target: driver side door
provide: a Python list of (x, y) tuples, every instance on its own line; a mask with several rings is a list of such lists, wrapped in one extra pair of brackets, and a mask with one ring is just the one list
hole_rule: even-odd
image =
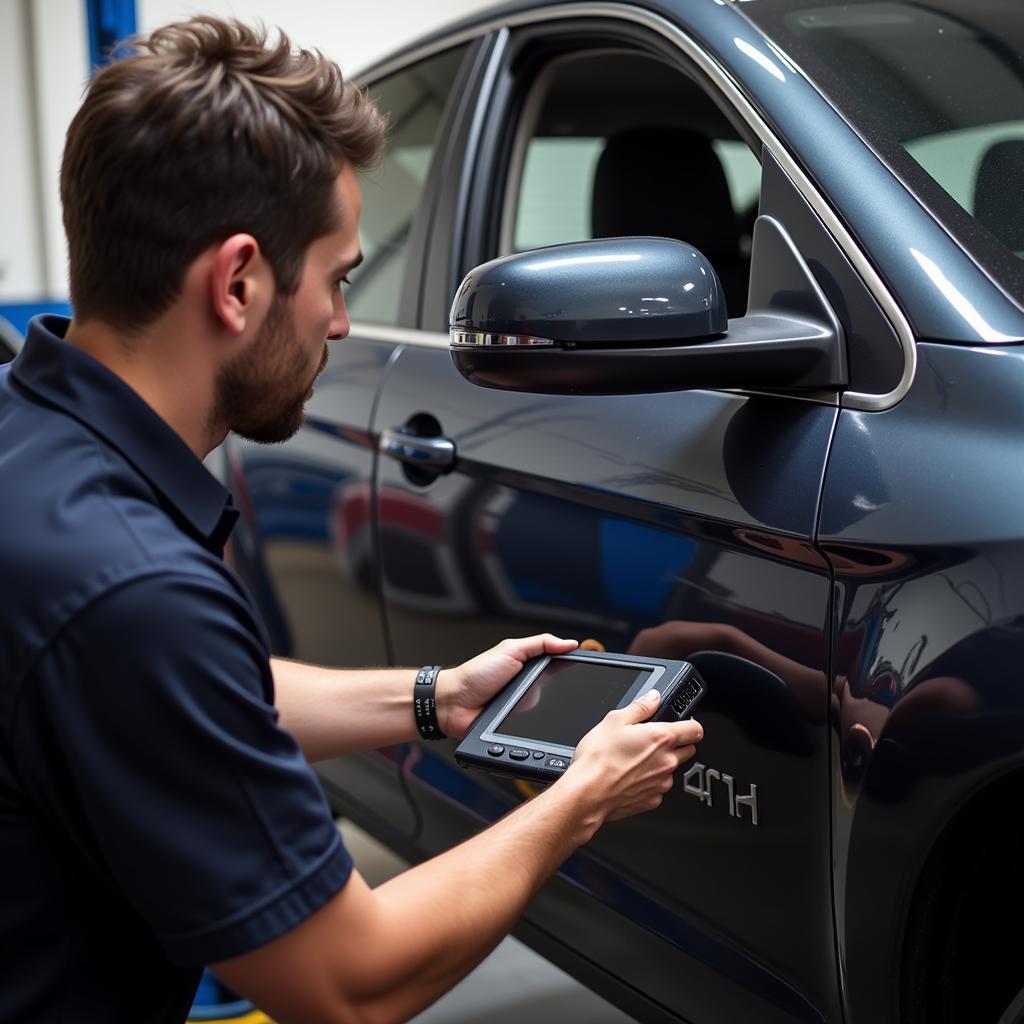
[[(376, 486), (385, 614), (394, 658), (399, 664), (455, 663), (506, 637), (550, 630), (611, 651), (692, 660), (709, 684), (699, 715), (707, 736), (658, 811), (607, 826), (548, 885), (525, 916), (526, 937), (636, 1016), (670, 1013), (693, 1021), (818, 1019), (838, 1014), (829, 864), (828, 631), (831, 578), (814, 542), (820, 487), (837, 410), (835, 396), (814, 400), (703, 390), (606, 397), (544, 396), (485, 390), (467, 383), (452, 366), (445, 339), (447, 305), (461, 276), (477, 262), (519, 249), (611, 233), (679, 236), (704, 251), (722, 278), (733, 316), (743, 313), (751, 268), (748, 233), (756, 214), (784, 206), (778, 167), (765, 165), (718, 89), (681, 51), (667, 59), (663, 43), (633, 21), (582, 18), (524, 26), (497, 44), (475, 136), (468, 128), (450, 143), (466, 166), (452, 175), (431, 234), (419, 337), (410, 337), (386, 373), (374, 422), (409, 439), (448, 438), (456, 451), (452, 465), (425, 469), (381, 454)], [(530, 785), (461, 770), (450, 743), (424, 745), (409, 765), (415, 798), (424, 811), (420, 851), (433, 854), (534, 794)]]

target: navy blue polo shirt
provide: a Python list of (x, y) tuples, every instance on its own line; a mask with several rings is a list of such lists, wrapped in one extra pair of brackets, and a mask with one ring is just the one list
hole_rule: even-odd
[(68, 321), (46, 316), (32, 322), (22, 352), (0, 372), (0, 1020), (7, 1024), (149, 1024), (184, 1021), (204, 964), (251, 951), (302, 922), (345, 884), (352, 867), (316, 781), (291, 735), (277, 722), (267, 637), (249, 597), (220, 554), (236, 515), (226, 492), (176, 434), (131, 388), (89, 356), (62, 340)]

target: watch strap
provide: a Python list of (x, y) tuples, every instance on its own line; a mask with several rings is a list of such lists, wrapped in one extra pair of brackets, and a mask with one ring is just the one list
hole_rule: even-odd
[(418, 670), (414, 685), (414, 712), (417, 729), (422, 739), (430, 741), (440, 740), (447, 738), (441, 729), (437, 716), (436, 695), (436, 680), (442, 666), (424, 666)]

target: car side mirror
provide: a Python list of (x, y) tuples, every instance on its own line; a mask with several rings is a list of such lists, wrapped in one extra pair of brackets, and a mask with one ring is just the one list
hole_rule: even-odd
[(723, 388), (805, 392), (838, 389), (846, 384), (846, 363), (841, 327), (805, 264), (779, 222), (762, 215), (755, 226), (749, 315), (729, 322), (722, 287), (711, 264), (695, 247), (672, 239), (649, 237), (612, 238), (554, 246), (500, 258), (471, 270), (458, 289), (450, 312), (450, 349), (455, 366), (466, 379), (481, 386), (534, 393), (623, 394), (706, 388)]
[(450, 315), (452, 346), (603, 347), (626, 344), (656, 344), (671, 340), (708, 338), (725, 332), (727, 320), (724, 294), (712, 266), (699, 251), (676, 240), (652, 238), (614, 238), (553, 246), (512, 255), (483, 264), (469, 273), (456, 294)]

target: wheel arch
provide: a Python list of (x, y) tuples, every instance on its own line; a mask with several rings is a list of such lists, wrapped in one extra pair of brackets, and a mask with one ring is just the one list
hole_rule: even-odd
[(1024, 973), (1019, 922), (1024, 903), (1024, 818), (1018, 812), (1024, 804), (1024, 764), (1019, 764), (991, 778), (956, 809), (935, 838), (922, 864), (903, 920), (899, 972), (900, 1019), (907, 1024), (940, 1024), (968, 1019), (995, 1024), (1024, 986)]

